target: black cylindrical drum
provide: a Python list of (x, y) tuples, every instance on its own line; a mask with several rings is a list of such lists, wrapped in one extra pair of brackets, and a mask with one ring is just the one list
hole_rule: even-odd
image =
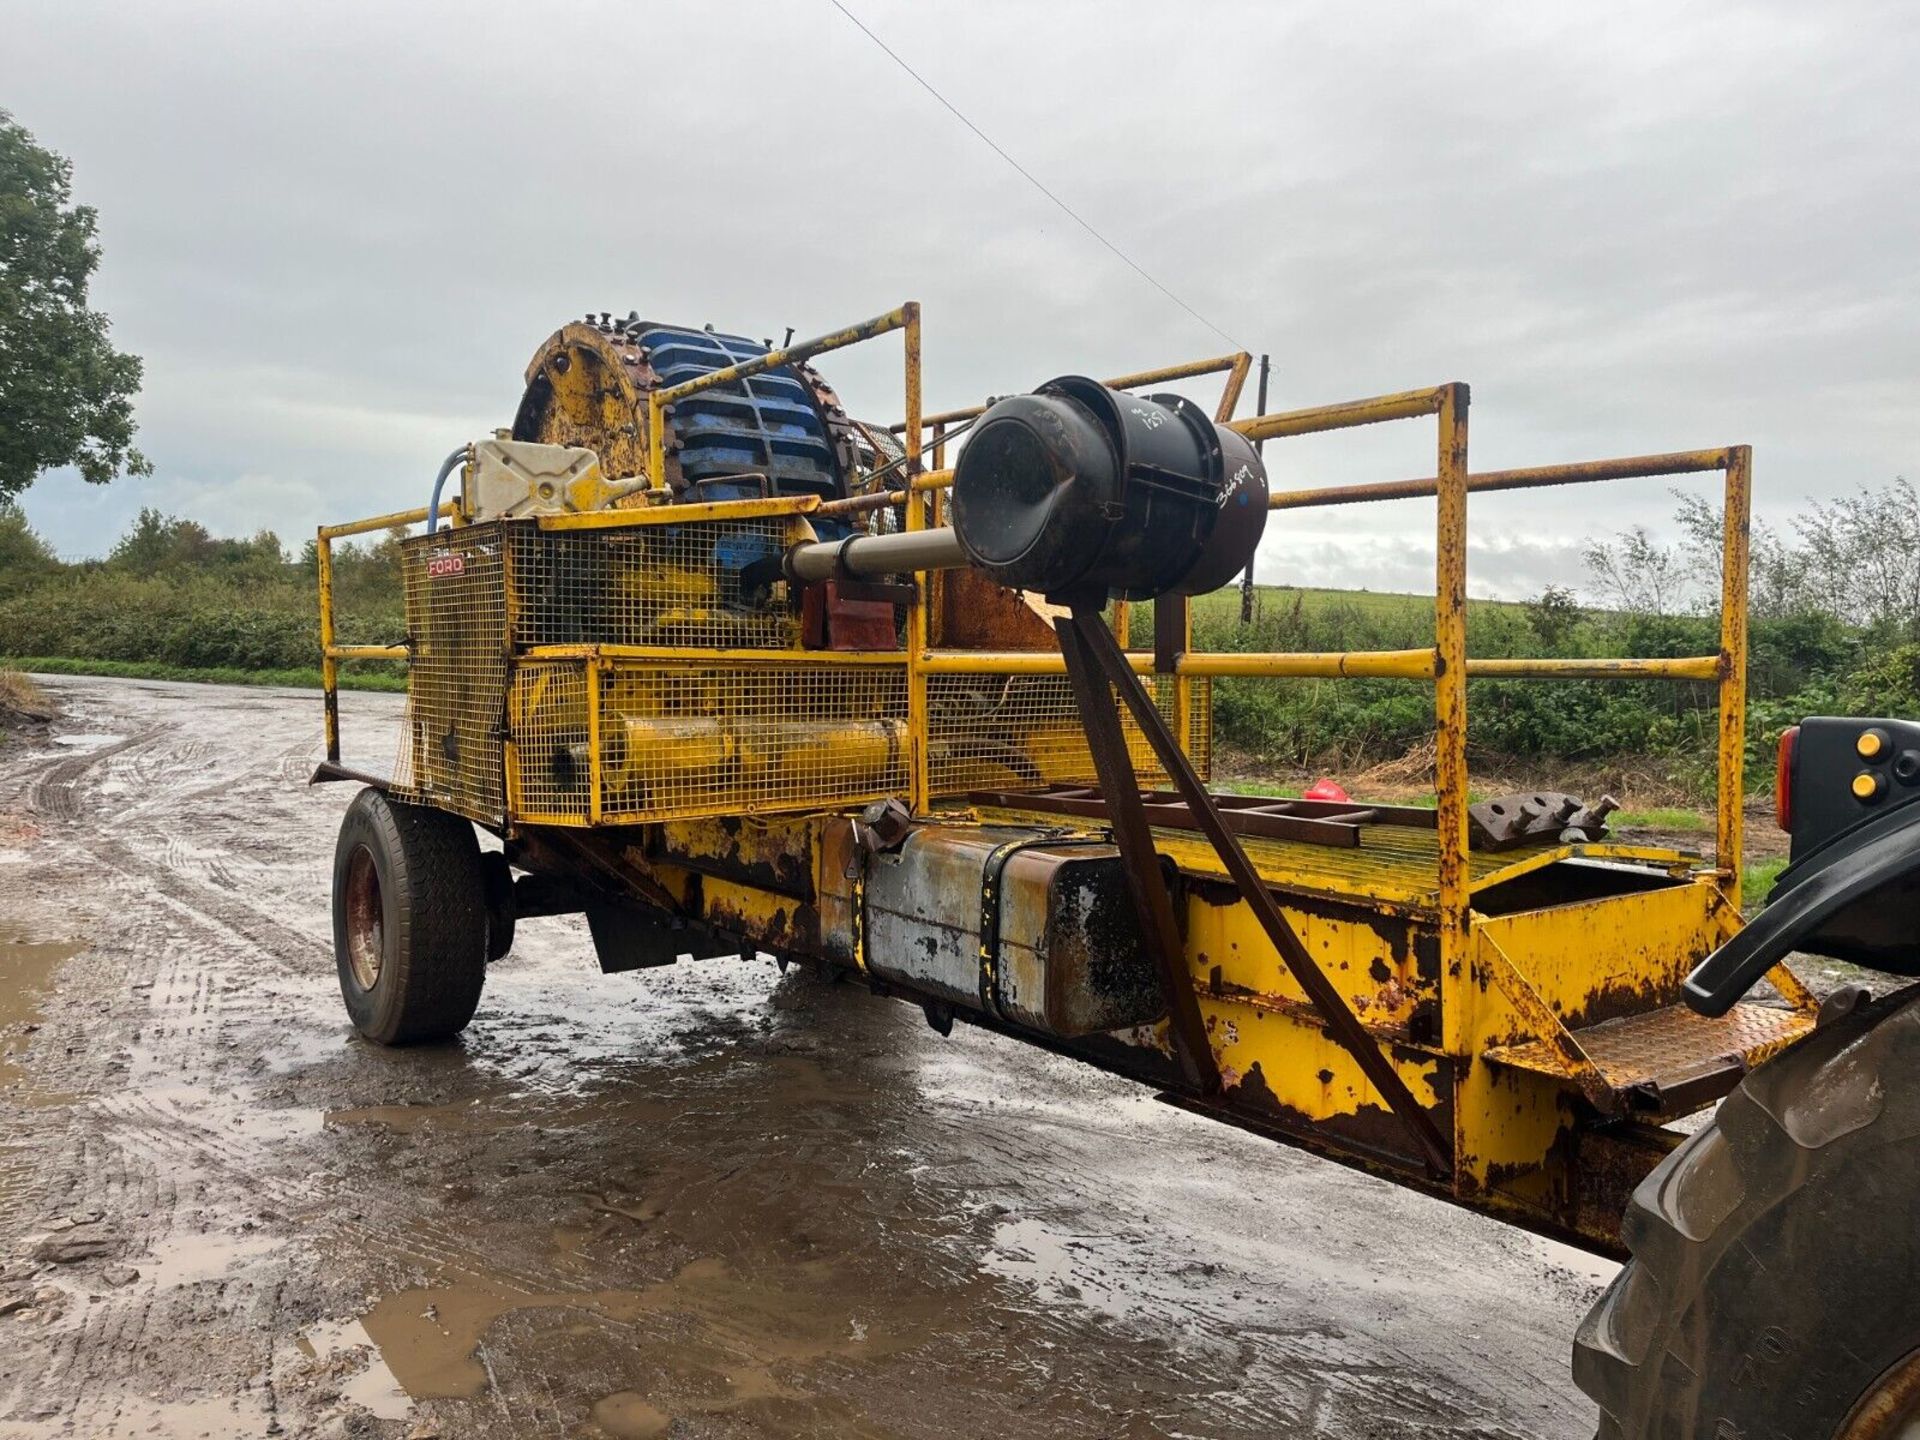
[(1027, 395), (1005, 399), (987, 410), (958, 460), (953, 491), (954, 524), (969, 561), (1004, 584), (1067, 599), (1096, 592), (1143, 600), (1167, 592), (1195, 594), (1221, 586), (1248, 563), (1265, 525), (1267, 492), (1264, 470), (1250, 444), (1180, 396), (1138, 397), (1081, 377), (1062, 377)]

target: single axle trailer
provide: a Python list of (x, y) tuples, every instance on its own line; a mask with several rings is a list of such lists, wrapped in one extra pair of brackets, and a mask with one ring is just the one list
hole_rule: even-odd
[[(1606, 1436), (1830, 1439), (1920, 1434), (1914, 1149), (1920, 1005), (1848, 992), (1821, 1006), (1783, 962), (1798, 947), (1916, 974), (1920, 727), (1892, 721), (1809, 721), (1782, 757), (1795, 849), (1772, 910), (1743, 927), (1741, 897), (1750, 451), (1740, 446), (1498, 472), (1470, 470), (1465, 384), (1235, 419), (1252, 358), (1242, 353), (1098, 382), (1071, 375), (981, 408), (923, 414), (917, 305), (786, 348), (607, 312), (563, 327), (534, 356), (512, 427), (450, 454), (428, 505), (318, 532), (327, 752), (315, 780), (360, 781), (337, 845), (333, 906), (340, 985), (355, 1026), (386, 1045), (441, 1039), (467, 1026), (519, 920), (580, 912), (607, 972), (758, 952), (834, 970), (920, 1007), (936, 1030), (969, 1022), (1138, 1079), (1180, 1104), (1628, 1263), (1579, 1334), (1573, 1362)], [(1467, 654), (1467, 506), (1481, 492), (1699, 472), (1723, 478), (1725, 526), (1719, 651), (1682, 658), (1494, 660)], [(1717, 687), (1720, 723), (1716, 842), (1708, 855), (1614, 838), (1606, 805), (1548, 793), (1470, 800), (1466, 682), (1478, 677), (1660, 680)], [(1271, 515), (1408, 496), (1437, 506), (1434, 644), (1390, 653), (1208, 653), (1192, 647), (1191, 603), (1246, 567)], [(1434, 696), (1434, 806), (1214, 794), (1211, 685), (1218, 679), (1396, 679)], [(1262, 453), (1274, 441), (1396, 421), (1435, 426), (1434, 474), (1382, 484), (1275, 492)], [(402, 547), (408, 633), (401, 644), (343, 643), (335, 630), (330, 546), (343, 536), (426, 522)], [(348, 767), (339, 751), (338, 666), (404, 660), (409, 678), (404, 740), (390, 774)], [(904, 419), (890, 426), (853, 420), (811, 360), (893, 332), (904, 338)], [(1215, 373), (1225, 380), (1216, 410), (1151, 388)], [(1719, 1105), (1691, 1137), (1672, 1123)]]

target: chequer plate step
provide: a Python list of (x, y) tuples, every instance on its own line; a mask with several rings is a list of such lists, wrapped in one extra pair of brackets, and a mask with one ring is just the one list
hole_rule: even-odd
[[(1772, 1004), (1743, 1000), (1723, 1017), (1707, 1018), (1680, 1004), (1612, 1020), (1569, 1032), (1613, 1089), (1623, 1091), (1647, 1087), (1666, 1093), (1724, 1074), (1729, 1090), (1743, 1073), (1794, 1041), (1812, 1027), (1814, 1017)], [(1568, 1071), (1557, 1053), (1542, 1041), (1490, 1048), (1483, 1055), (1490, 1063), (1563, 1077)]]

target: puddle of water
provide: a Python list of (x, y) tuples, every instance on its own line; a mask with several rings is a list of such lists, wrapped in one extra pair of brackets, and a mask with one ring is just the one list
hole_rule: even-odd
[(54, 744), (61, 746), (89, 750), (97, 749), (124, 741), (127, 737), (121, 734), (82, 732), (74, 732), (54, 737)]
[(27, 1050), (31, 1038), (25, 1027), (38, 1024), (42, 1018), (38, 1003), (42, 994), (49, 988), (54, 971), (65, 960), (85, 948), (77, 943), (32, 943), (9, 939), (0, 941), (0, 1088), (13, 1086), (27, 1074), (17, 1058)]
[(477, 1098), (446, 1104), (405, 1104), (361, 1107), (329, 1111), (324, 1114), (324, 1126), (372, 1125), (407, 1134), (426, 1128), (459, 1132), (500, 1129), (521, 1122), (503, 1116), (490, 1104)]
[(157, 1243), (146, 1257), (135, 1262), (145, 1278), (161, 1290), (225, 1278), (256, 1263), (286, 1245), (286, 1240), (259, 1234), (213, 1233), (174, 1236)]
[(368, 1410), (377, 1420), (404, 1420), (413, 1408), (411, 1399), (383, 1357), (381, 1349), (359, 1319), (322, 1322), (296, 1337), (296, 1345), (307, 1358), (323, 1361), (364, 1356), (364, 1365), (340, 1380), (340, 1392), (345, 1399)]
[(1088, 1257), (1076, 1253), (1074, 1236), (1061, 1233), (1038, 1219), (1011, 1219), (997, 1223), (991, 1245), (981, 1263), (988, 1272), (1022, 1282), (1049, 1301), (1068, 1300), (1085, 1304), (1123, 1320), (1146, 1304), (1143, 1296), (1103, 1282)]
[[(823, 1261), (741, 1275), (718, 1258), (693, 1260), (669, 1280), (638, 1289), (545, 1293), (526, 1292), (492, 1279), (464, 1278), (451, 1284), (405, 1290), (382, 1298), (359, 1322), (400, 1387), (411, 1400), (475, 1397), (487, 1384), (487, 1375), (476, 1353), (490, 1326), (508, 1313), (530, 1310), (569, 1310), (627, 1325), (649, 1316), (670, 1316), (693, 1322), (696, 1334), (731, 1355), (752, 1354), (757, 1364), (729, 1366), (728, 1397), (705, 1408), (787, 1395), (765, 1366), (884, 1356), (920, 1343), (949, 1317), (939, 1296), (888, 1311), (884, 1322), (855, 1312), (869, 1293), (854, 1294), (847, 1278)], [(647, 1415), (645, 1398), (629, 1393), (614, 1409), (638, 1425)], [(702, 1341), (690, 1339), (680, 1349), (701, 1350)], [(665, 1433), (635, 1428), (636, 1436)]]
[(620, 1391), (603, 1398), (592, 1405), (591, 1416), (593, 1422), (615, 1440), (655, 1440), (667, 1434), (672, 1423), (672, 1417), (648, 1402), (644, 1396), (632, 1391)]

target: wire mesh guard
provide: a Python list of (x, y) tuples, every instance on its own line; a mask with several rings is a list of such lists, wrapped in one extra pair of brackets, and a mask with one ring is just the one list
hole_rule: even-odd
[(593, 818), (590, 708), (593, 691), (599, 694), (600, 821), (616, 823), (852, 805), (907, 791), (909, 740), (905, 668), (796, 663), (721, 667), (624, 660), (530, 665), (517, 670), (509, 704), (518, 776), (516, 806), (525, 819), (554, 823), (584, 824)]
[(397, 794), (478, 820), (497, 823), (504, 818), (501, 721), (508, 652), (501, 527), (486, 525), (413, 537), (402, 545), (402, 575), (410, 648), (407, 712), (394, 773)]
[[(752, 587), (750, 564), (780, 554), (785, 522), (775, 519), (661, 524), (582, 531), (545, 531), (526, 519), (494, 522), (409, 539), (401, 552), (412, 660), (406, 725), (395, 780), (400, 794), (485, 822), (579, 825), (849, 806), (910, 791), (913, 744), (905, 655), (897, 663), (833, 663), (798, 647), (798, 628), (782, 584)], [(932, 796), (1094, 781), (1096, 777), (1069, 683), (1064, 676), (939, 675), (928, 677), (927, 759)], [(1205, 680), (1193, 682), (1187, 725), (1189, 753), (1204, 775), (1211, 752), (1211, 693)], [(675, 653), (653, 656), (528, 654), (531, 646), (641, 646)], [(1123, 728), (1143, 783), (1165, 780), (1142, 735), (1123, 711)], [(1172, 722), (1177, 686), (1157, 676), (1148, 684)], [(758, 659), (703, 660), (713, 650), (761, 650)]]
[[(935, 795), (954, 795), (976, 790), (1026, 789), (1061, 783), (1094, 783), (1098, 779), (1070, 683), (1065, 676), (942, 675), (928, 677), (929, 785)], [(1187, 753), (1203, 778), (1211, 772), (1212, 713), (1210, 683), (1201, 677), (1191, 682)], [(1144, 784), (1162, 784), (1167, 778), (1131, 715), (1121, 709), (1122, 726), (1131, 759)], [(1144, 677), (1158, 709), (1177, 730), (1175, 682), (1167, 676)]]
[(715, 523), (661, 524), (576, 532), (545, 531), (525, 522), (507, 525), (508, 572), (513, 595), (514, 640), (518, 645), (609, 644), (686, 649), (789, 648), (797, 642), (797, 626), (780, 581), (754, 589), (743, 579), (752, 563), (782, 554), (786, 522), (781, 516)]

